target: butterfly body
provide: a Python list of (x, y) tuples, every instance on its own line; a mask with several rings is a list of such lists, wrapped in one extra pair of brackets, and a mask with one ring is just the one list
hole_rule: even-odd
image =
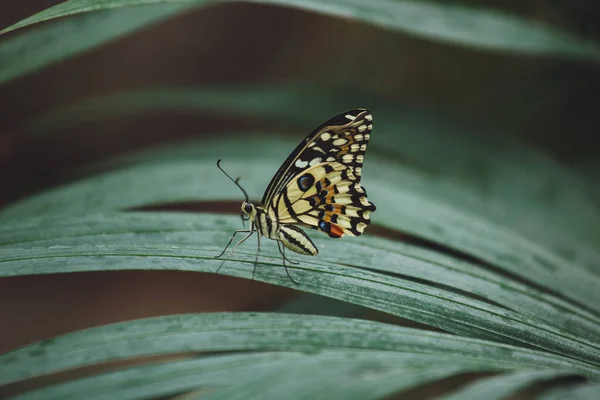
[(308, 255), (315, 255), (319, 252), (311, 239), (300, 229), (292, 225), (284, 225), (279, 223), (275, 215), (271, 213), (261, 206), (257, 206), (252, 203), (244, 202), (242, 205), (242, 212), (251, 220), (251, 231), (257, 230), (258, 234), (280, 242), (286, 247), (291, 250), (298, 253)]
[(267, 188), (260, 205), (249, 202), (247, 194), (237, 181), (231, 178), (245, 194), (247, 200), (242, 203), (242, 219), (251, 221), (250, 229), (236, 231), (219, 257), (223, 255), (237, 233), (244, 232), (248, 234), (237, 243), (232, 252), (252, 234), (258, 231), (258, 249), (260, 252), (260, 237), (264, 236), (276, 241), (283, 258), (285, 268), (285, 247), (299, 254), (316, 255), (318, 251), (315, 245), (300, 227), (315, 229), (324, 232), (332, 238), (340, 238), (345, 235), (359, 236), (370, 223), (370, 215), (377, 209), (367, 198), (366, 191), (360, 184), (364, 156), (372, 129), (372, 117), (369, 111), (362, 109), (354, 109), (341, 114), (327, 121), (306, 137), (290, 155), (276, 173)]

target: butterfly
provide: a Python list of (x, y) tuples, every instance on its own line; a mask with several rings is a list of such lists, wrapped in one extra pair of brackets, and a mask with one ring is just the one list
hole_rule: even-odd
[(295, 283), (288, 270), (285, 262), (295, 263), (285, 257), (285, 248), (300, 254), (315, 256), (319, 251), (310, 238), (300, 227), (315, 229), (325, 233), (332, 238), (340, 238), (345, 235), (360, 236), (370, 223), (370, 216), (377, 208), (368, 200), (366, 191), (360, 184), (364, 156), (372, 130), (372, 115), (367, 109), (354, 109), (333, 117), (318, 127), (299, 144), (277, 171), (267, 187), (260, 204), (250, 203), (248, 194), (239, 183), (240, 178), (234, 179), (222, 169), (218, 160), (217, 167), (243, 191), (245, 199), (241, 206), (241, 221), (250, 221), (250, 228), (235, 231), (224, 250), (216, 258), (221, 258), (238, 233), (247, 233), (234, 247), (231, 253), (235, 252), (236, 248), (256, 232), (258, 233), (258, 249), (254, 266), (253, 277), (260, 248), (260, 237), (264, 236), (276, 241), (288, 279)]

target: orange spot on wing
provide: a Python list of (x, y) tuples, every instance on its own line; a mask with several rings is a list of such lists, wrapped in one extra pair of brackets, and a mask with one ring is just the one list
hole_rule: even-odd
[(343, 229), (339, 226), (335, 224), (332, 223), (330, 226), (330, 236), (335, 238), (339, 238), (343, 236), (345, 234), (344, 233)]
[(341, 146), (340, 149), (339, 153), (340, 155), (344, 155), (347, 154), (350, 149), (350, 146), (354, 143), (355, 143), (354, 137), (351, 135), (350, 135), (346, 137), (347, 141), (347, 143)]

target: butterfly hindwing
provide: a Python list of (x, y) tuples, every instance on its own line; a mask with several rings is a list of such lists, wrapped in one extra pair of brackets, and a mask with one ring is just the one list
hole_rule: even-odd
[(311, 167), (324, 162), (337, 162), (348, 167), (356, 177), (359, 183), (364, 155), (369, 141), (373, 118), (370, 112), (364, 109), (354, 109), (338, 115), (324, 123), (307, 136), (290, 155), (276, 173), (267, 188), (263, 197), (262, 204), (266, 206), (270, 205), (294, 177)]
[(366, 192), (360, 184), (357, 178), (348, 167), (336, 162), (318, 164), (302, 172), (300, 176), (294, 178), (281, 194), (276, 208), (279, 224), (299, 224), (325, 232), (331, 237), (338, 238), (346, 234), (353, 236), (359, 236), (370, 223), (370, 214), (376, 209), (375, 205), (368, 201)]

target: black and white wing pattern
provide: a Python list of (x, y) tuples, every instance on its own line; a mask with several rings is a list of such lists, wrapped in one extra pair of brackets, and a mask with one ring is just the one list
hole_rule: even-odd
[(364, 109), (354, 109), (341, 114), (331, 119), (320, 126), (303, 141), (290, 155), (274, 176), (264, 194), (262, 204), (272, 217), (276, 218), (279, 224), (298, 224), (325, 232), (331, 237), (338, 238), (346, 234), (353, 236), (361, 235), (370, 222), (370, 214), (377, 208), (367, 198), (366, 191), (360, 184), (363, 161), (372, 130), (372, 114)]

